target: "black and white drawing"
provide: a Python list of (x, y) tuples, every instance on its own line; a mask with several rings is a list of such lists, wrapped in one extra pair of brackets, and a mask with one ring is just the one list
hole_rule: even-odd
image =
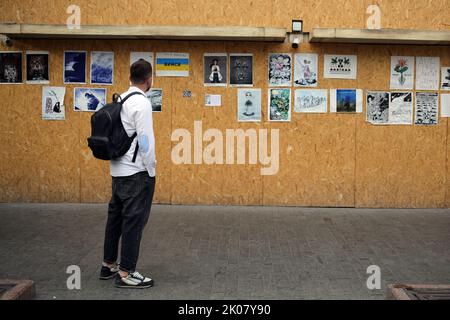
[(0, 54), (0, 84), (17, 84), (22, 83), (22, 52), (8, 51), (2, 51)]
[(230, 54), (230, 86), (253, 86), (253, 54)]
[(369, 123), (376, 124), (389, 124), (389, 116), (390, 92), (368, 91), (366, 96), (367, 120)]
[(268, 67), (269, 86), (291, 86), (292, 82), (292, 55), (287, 53), (270, 53), (268, 60), (269, 60)]
[(65, 111), (64, 102), (66, 87), (50, 87), (44, 86), (42, 90), (42, 120), (65, 120)]
[(228, 78), (227, 74), (228, 70), (228, 58), (226, 53), (204, 53), (204, 86), (227, 86)]
[(49, 84), (49, 53), (45, 51), (27, 51), (26, 54), (26, 82), (29, 84)]
[(113, 84), (114, 64), (114, 52), (91, 52), (91, 84), (111, 85)]
[(441, 70), (441, 89), (444, 90), (450, 90), (450, 67), (442, 67)]
[(412, 125), (413, 121), (413, 92), (391, 92), (390, 96), (389, 115), (389, 123), (395, 125)]
[(147, 98), (150, 100), (152, 107), (152, 111), (155, 112), (162, 112), (163, 91), (162, 89), (152, 88), (145, 94), (147, 94)]
[(415, 125), (434, 125), (438, 124), (438, 93), (416, 92), (415, 105), (416, 108), (415, 113)]

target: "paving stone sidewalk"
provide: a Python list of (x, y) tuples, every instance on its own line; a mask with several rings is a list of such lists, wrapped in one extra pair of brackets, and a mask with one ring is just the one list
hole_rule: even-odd
[[(114, 288), (112, 281), (97, 280), (102, 254), (103, 236), (107, 204), (0, 204), (0, 278), (30, 279), (36, 281), (36, 299), (385, 299), (387, 283), (407, 283), (450, 284), (450, 210), (388, 210), (251, 207), (170, 206), (154, 205), (143, 239), (138, 269), (144, 274), (150, 274), (155, 280), (155, 286), (147, 290), (124, 290)], [(366, 288), (367, 268), (370, 264), (381, 267), (382, 289), (371, 291)], [(82, 269), (81, 290), (68, 290), (66, 268), (71, 265), (77, 265)]]

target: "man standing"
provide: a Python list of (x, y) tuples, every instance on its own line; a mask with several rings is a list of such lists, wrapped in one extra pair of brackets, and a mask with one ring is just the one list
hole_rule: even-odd
[[(149, 218), (155, 185), (155, 144), (152, 117), (152, 106), (145, 93), (151, 88), (152, 80), (152, 68), (150, 63), (142, 59), (132, 64), (130, 71), (130, 79), (131, 85), (128, 91), (121, 95), (122, 100), (131, 93), (136, 93), (126, 100), (122, 107), (121, 114), (121, 120), (129, 137), (137, 132), (137, 137), (126, 154), (120, 158), (110, 161), (110, 173), (112, 177), (112, 196), (108, 210), (108, 218), (106, 226), (104, 248), (104, 259), (99, 279), (105, 280), (115, 277), (115, 286), (121, 288), (147, 288), (153, 286), (153, 280), (140, 274), (136, 269), (143, 230)], [(120, 236), (121, 242), (120, 265), (117, 261)], [(136, 147), (138, 151), (135, 156)]]

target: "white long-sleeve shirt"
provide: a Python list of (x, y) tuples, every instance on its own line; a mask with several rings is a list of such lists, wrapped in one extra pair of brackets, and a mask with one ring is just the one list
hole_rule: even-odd
[[(134, 95), (125, 101), (122, 107), (121, 118), (124, 128), (130, 137), (137, 131), (137, 136), (134, 140), (128, 152), (123, 156), (117, 159), (110, 161), (110, 173), (112, 177), (119, 177), (130, 176), (143, 171), (147, 171), (152, 178), (156, 175), (155, 171), (156, 167), (155, 144), (152, 115), (152, 107), (150, 102), (143, 91), (136, 87), (131, 86), (128, 91), (121, 95), (122, 99), (132, 92), (138, 92), (143, 93)], [(132, 162), (137, 142), (139, 143), (139, 149), (135, 163)]]

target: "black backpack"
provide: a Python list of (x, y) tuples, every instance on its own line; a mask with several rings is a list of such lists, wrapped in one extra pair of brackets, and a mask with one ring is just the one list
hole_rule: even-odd
[[(118, 158), (126, 154), (137, 135), (135, 132), (130, 138), (124, 128), (122, 123), (120, 114), (123, 105), (127, 99), (134, 95), (143, 94), (139, 92), (133, 92), (122, 99), (118, 93), (113, 95), (113, 102), (108, 104), (92, 115), (91, 120), (91, 136), (87, 139), (89, 148), (92, 150), (94, 157), (103, 160), (109, 160)], [(139, 146), (137, 143), (133, 158), (133, 162), (135, 162)]]

